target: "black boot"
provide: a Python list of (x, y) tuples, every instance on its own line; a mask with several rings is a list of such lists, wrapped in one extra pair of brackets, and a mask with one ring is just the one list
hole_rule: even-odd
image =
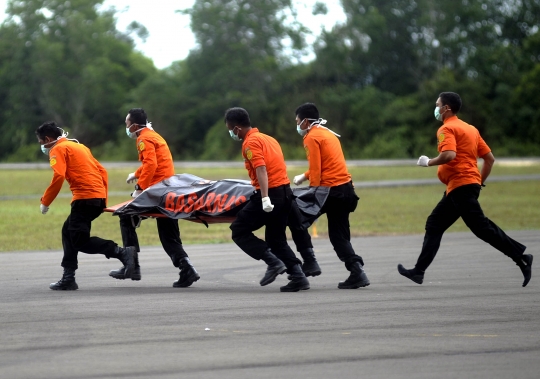
[[(111, 270), (109, 274), (112, 277), (116, 279), (120, 279), (121, 280), (126, 279), (125, 274), (125, 266), (124, 266), (117, 270)], [(140, 267), (137, 263), (131, 275), (131, 280), (137, 281), (141, 280), (142, 276), (141, 275)]]
[(59, 281), (55, 283), (51, 283), (49, 287), (53, 290), (77, 290), (78, 286), (75, 280), (75, 269), (69, 268), (64, 268), (63, 276)]
[(179, 280), (173, 283), (173, 287), (177, 288), (181, 288), (188, 287), (201, 278), (191, 263), (188, 257), (184, 257), (186, 258), (181, 259), (179, 263), (180, 271), (179, 276)]
[(306, 290), (310, 289), (310, 285), (308, 280), (306, 276), (302, 270), (301, 266), (298, 264), (291, 267), (293, 268), (288, 269), (290, 281), (287, 285), (280, 287), (280, 292), (297, 292), (300, 290)]
[(263, 286), (267, 285), (273, 282), (277, 276), (284, 273), (287, 269), (284, 263), (273, 254), (269, 248), (263, 254), (262, 259), (268, 266), (264, 276), (260, 281), (260, 285)]
[[(138, 250), (136, 255), (135, 253), (134, 257), (134, 267), (131, 276), (131, 280), (137, 281), (141, 280), (142, 277), (138, 258)], [(109, 276), (113, 277), (113, 278), (122, 280), (126, 279), (125, 272), (125, 266), (124, 266), (117, 270), (111, 270), (109, 274)], [(120, 256), (115, 257), (119, 259), (120, 259)], [(136, 247), (135, 250), (137, 250), (138, 249)]]
[(399, 273), (405, 277), (409, 279), (418, 284), (423, 284), (424, 272), (421, 271), (415, 268), (411, 269), (405, 269), (405, 267), (400, 264), (398, 264), (397, 268)]
[(315, 257), (314, 249), (309, 248), (300, 251), (300, 253), (304, 262), (302, 266), (302, 270), (306, 277), (313, 276), (313, 277), (317, 276), (321, 274), (321, 270)]
[(527, 285), (531, 278), (532, 272), (532, 268), (533, 256), (530, 254), (523, 254), (518, 263), (517, 264), (519, 268), (520, 268), (522, 272), (524, 277), (524, 281), (522, 285), (524, 287)]
[(110, 271), (109, 275), (117, 279), (127, 279), (132, 278), (132, 280), (141, 280), (140, 268), (138, 264), (138, 253), (136, 248), (132, 246), (126, 247), (124, 248), (117, 246), (116, 251), (111, 257), (119, 259), (123, 263), (123, 267), (117, 270)]
[(349, 277), (343, 282), (339, 282), (338, 288), (343, 289), (356, 289), (356, 288), (369, 286), (370, 284), (369, 280), (366, 275), (362, 265), (358, 262), (353, 262), (351, 263), (346, 263), (346, 267), (351, 273)]

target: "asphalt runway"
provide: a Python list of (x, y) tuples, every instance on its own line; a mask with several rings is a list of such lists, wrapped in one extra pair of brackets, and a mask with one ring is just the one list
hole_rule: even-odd
[(285, 274), (266, 287), (258, 286), (266, 265), (248, 257), (233, 244), (207, 245), (187, 245), (186, 249), (202, 278), (191, 287), (182, 289), (171, 288), (178, 274), (161, 248), (144, 248), (140, 256), (143, 278), (139, 282), (113, 280), (107, 273), (121, 266), (118, 261), (81, 254), (77, 273), (78, 291), (50, 291), (48, 285), (61, 277), (61, 251), (0, 253), (0, 378), (233, 378), (237, 379), (274, 378), (538, 378), (540, 374), (540, 274), (540, 230), (507, 233), (529, 247), (527, 251), (535, 256), (532, 281), (522, 289), (522, 273), (512, 261), (470, 233), (449, 233), (444, 238), (438, 256), (428, 271), (423, 285), (418, 285), (397, 274), (396, 265), (400, 262), (410, 269), (416, 261), (423, 236), (364, 237), (352, 239), (355, 249), (364, 259), (371, 286), (355, 290), (338, 290), (337, 283), (349, 275), (326, 239), (313, 240), (323, 274), (310, 280), (312, 289), (295, 293), (279, 293), (279, 286), (286, 284)]

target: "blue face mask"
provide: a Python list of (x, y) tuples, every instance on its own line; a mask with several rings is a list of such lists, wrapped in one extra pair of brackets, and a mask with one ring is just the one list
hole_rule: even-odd
[(234, 128), (233, 130), (229, 130), (229, 133), (231, 137), (233, 140), (238, 142), (241, 141), (240, 137), (236, 134), (234, 134)]

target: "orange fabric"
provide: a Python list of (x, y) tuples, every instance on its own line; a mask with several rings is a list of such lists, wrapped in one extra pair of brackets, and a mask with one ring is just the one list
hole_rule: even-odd
[(108, 177), (107, 172), (103, 166), (94, 158), (90, 150), (82, 144), (62, 138), (50, 149), (49, 156), (50, 165), (54, 172), (52, 181), (46, 190), (40, 202), (46, 206), (48, 206), (54, 201), (61, 189), (65, 178), (68, 182), (73, 195), (72, 200), (100, 198), (107, 199)]
[(456, 152), (456, 157), (448, 163), (438, 166), (438, 176), (441, 182), (447, 185), (447, 194), (457, 187), (469, 184), (481, 184), (481, 175), (478, 169), (477, 162), (477, 158), (486, 155), (491, 151), (489, 147), (482, 138), (475, 127), (461, 120), (456, 115), (444, 120), (444, 124), (438, 129), (437, 136), (439, 153), (445, 151), (452, 151)]
[(274, 188), (283, 185), (290, 184), (287, 174), (287, 170), (283, 154), (279, 143), (272, 137), (262, 133), (256, 128), (252, 128), (245, 136), (242, 146), (242, 153), (247, 170), (252, 184), (256, 189), (261, 189), (256, 174), (256, 168), (262, 166), (266, 166), (268, 178), (268, 188)]
[(306, 178), (310, 180), (310, 186), (323, 186), (332, 187), (344, 184), (350, 182), (352, 178), (346, 167), (346, 163), (338, 137), (327, 130), (314, 125), (304, 137), (304, 148), (306, 151), (309, 166), (308, 170), (304, 173)]
[(149, 129), (143, 129), (140, 133), (137, 139), (137, 148), (139, 156), (139, 160), (143, 164), (136, 170), (135, 175), (138, 179), (138, 184), (143, 190), (157, 183), (174, 175), (174, 165), (172, 155), (166, 142), (156, 131)]

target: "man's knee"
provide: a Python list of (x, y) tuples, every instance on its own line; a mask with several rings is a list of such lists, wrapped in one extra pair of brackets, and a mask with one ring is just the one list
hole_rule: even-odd
[(87, 244), (90, 238), (90, 233), (87, 231), (70, 231), (70, 237), (72, 244), (75, 249), (79, 250)]
[(234, 242), (237, 243), (247, 234), (249, 233), (244, 230), (240, 229), (233, 229), (232, 232), (231, 237)]
[(445, 228), (441, 226), (440, 222), (436, 220), (432, 217), (430, 215), (427, 220), (425, 226), (425, 230), (427, 234), (436, 235), (438, 235), (443, 234), (446, 229)]

